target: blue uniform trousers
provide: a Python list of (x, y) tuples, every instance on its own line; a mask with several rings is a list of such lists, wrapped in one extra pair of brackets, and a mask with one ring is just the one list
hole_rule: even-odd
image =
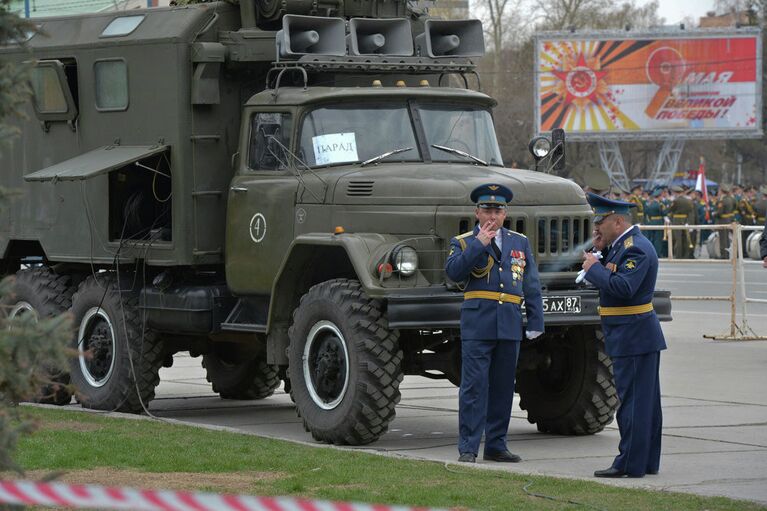
[(617, 414), (617, 420), (620, 433), (619, 454), (611, 466), (632, 476), (641, 476), (647, 473), (657, 473), (659, 469), (661, 446), (662, 424), (662, 414), (660, 400), (659, 371), (660, 351), (632, 356), (612, 356), (615, 383), (617, 388), (620, 404)]
[(461, 345), (462, 353), (462, 373), (459, 397), (459, 453), (472, 453), (477, 455), (483, 431), (485, 435), (485, 453), (503, 452), (507, 450), (506, 440), (514, 393), (515, 372), (521, 341), (501, 340), (464, 340)]

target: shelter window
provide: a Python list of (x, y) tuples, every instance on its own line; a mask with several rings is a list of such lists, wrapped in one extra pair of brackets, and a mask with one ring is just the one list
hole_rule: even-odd
[(105, 111), (118, 111), (127, 110), (129, 101), (127, 65), (125, 61), (120, 59), (104, 60), (95, 62), (94, 66), (96, 106), (98, 110)]
[(34, 92), (35, 104), (39, 112), (44, 113), (66, 113), (69, 108), (65, 97), (64, 86), (60, 80), (60, 76), (56, 68), (52, 65), (42, 65), (50, 63), (41, 63), (41, 65), (36, 66), (32, 74), (32, 87)]
[(30, 82), (33, 93), (33, 103), (37, 118), (46, 123), (53, 121), (73, 121), (77, 118), (78, 112), (77, 104), (78, 98), (77, 75), (77, 65), (75, 60), (70, 58), (57, 60), (41, 60), (36, 62), (30, 76)]
[(128, 35), (136, 29), (144, 19), (146, 15), (134, 15), (130, 16), (124, 16), (113, 19), (101, 33), (101, 37), (115, 37)]
[(248, 168), (255, 170), (281, 170), (287, 168), (291, 157), (289, 151), (292, 127), (292, 117), (290, 113), (280, 112), (263, 112), (254, 114), (251, 120), (250, 138), (248, 160)]

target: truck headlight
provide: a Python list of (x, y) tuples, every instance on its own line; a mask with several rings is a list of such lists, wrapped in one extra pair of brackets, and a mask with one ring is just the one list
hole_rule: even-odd
[(536, 137), (530, 141), (529, 146), (529, 150), (533, 155), (536, 160), (542, 159), (548, 155), (552, 148), (550, 140), (545, 137)]
[(418, 267), (418, 255), (416, 250), (412, 247), (403, 245), (394, 248), (391, 255), (391, 262), (395, 270), (399, 272), (402, 276), (407, 277), (414, 275)]

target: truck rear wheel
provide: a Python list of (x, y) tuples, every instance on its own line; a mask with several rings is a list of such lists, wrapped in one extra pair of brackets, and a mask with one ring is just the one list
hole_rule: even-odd
[(575, 327), (568, 332), (568, 338), (561, 342), (550, 342), (547, 347), (547, 357), (550, 363), (532, 370), (520, 371), (517, 380), (517, 388), (520, 395), (520, 407), (528, 411), (528, 422), (536, 424), (540, 432), (565, 435), (580, 435), (593, 434), (603, 430), (613, 419), (618, 400), (612, 374), (612, 362), (605, 352), (604, 339), (601, 327)]
[[(71, 305), (71, 301), (75, 288), (71, 275), (59, 275), (45, 267), (21, 270), (16, 274), (12, 289), (12, 295), (3, 298), (3, 305), (8, 307), (8, 319), (27, 314), (33, 314), (37, 317), (49, 318), (59, 315), (67, 311)], [(47, 382), (39, 390), (38, 394), (33, 398), (35, 402), (50, 404), (63, 405), (67, 404), (71, 401), (72, 393), (69, 387), (70, 378), (68, 372), (49, 368), (43, 361), (42, 366), (42, 376)]]
[(81, 283), (72, 300), (72, 310), (77, 331), (72, 343), (77, 355), (71, 366), (71, 380), (76, 388), (76, 397), (83, 407), (103, 410), (140, 413), (154, 397), (155, 388), (159, 383), (159, 369), (162, 365), (164, 353), (161, 344), (153, 332), (143, 327), (140, 313), (137, 307), (138, 295), (135, 291), (119, 290), (115, 276), (99, 275), (98, 283), (94, 277), (89, 277)]
[(245, 350), (241, 347), (232, 343), (222, 343), (215, 346), (213, 352), (203, 355), (202, 365), (206, 370), (206, 378), (212, 385), (213, 391), (218, 393), (222, 399), (251, 400), (261, 399), (271, 396), (280, 383), (276, 368), (267, 364), (265, 353)]
[(389, 329), (380, 301), (368, 299), (356, 280), (338, 279), (316, 284), (301, 299), (300, 304), (293, 314), (293, 323), (290, 328), (289, 367), (291, 393), (306, 430), (310, 432), (315, 440), (337, 444), (359, 445), (371, 443), (384, 434), (395, 415), (395, 407), (400, 399), (399, 385), (403, 377), (401, 365), (403, 355), (398, 343), (398, 333)]

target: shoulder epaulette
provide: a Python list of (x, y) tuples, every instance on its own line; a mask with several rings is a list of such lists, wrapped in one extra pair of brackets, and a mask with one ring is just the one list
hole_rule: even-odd
[(633, 247), (634, 243), (633, 242), (633, 236), (629, 236), (629, 237), (625, 239), (623, 243), (624, 247), (624, 248), (628, 248)]
[(466, 237), (467, 238), (475, 233), (473, 231), (469, 231), (469, 232), (464, 233), (455, 237), (455, 238), (458, 242), (461, 248), (461, 250), (465, 250), (467, 245)]
[(524, 238), (527, 238), (526, 235), (523, 234), (516, 231), (510, 230), (509, 228), (509, 231), (510, 233), (518, 235)]

